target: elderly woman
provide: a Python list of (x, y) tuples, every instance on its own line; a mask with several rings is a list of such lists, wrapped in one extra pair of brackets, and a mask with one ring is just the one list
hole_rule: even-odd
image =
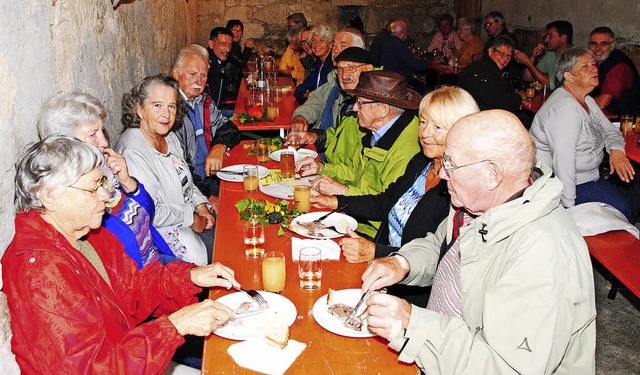
[(314, 27), (311, 33), (311, 46), (313, 54), (316, 58), (312, 71), (296, 89), (294, 95), (298, 102), (303, 103), (307, 100), (309, 94), (320, 86), (327, 82), (327, 75), (334, 69), (331, 53), (333, 46), (333, 31), (329, 26), (323, 25), (319, 25)]
[(176, 259), (172, 251), (158, 231), (151, 225), (155, 211), (153, 200), (143, 185), (129, 175), (126, 159), (111, 149), (103, 131), (103, 121), (106, 117), (106, 111), (98, 99), (87, 93), (57, 94), (46, 102), (39, 114), (37, 126), (40, 139), (56, 134), (74, 137), (97, 148), (105, 156), (105, 164), (102, 169), (106, 180), (106, 187), (112, 197), (106, 203), (106, 212), (103, 218), (103, 226), (114, 234), (122, 243), (126, 252), (141, 268), (152, 262), (160, 260), (165, 264)]
[[(209, 300), (194, 304), (201, 287), (224, 287), (239, 286), (231, 270), (219, 264), (200, 267), (185, 262), (173, 262), (165, 266), (155, 261), (139, 271), (114, 235), (100, 226), (110, 196), (103, 183), (103, 156), (95, 147), (66, 136), (52, 136), (28, 148), (16, 166), (15, 189), (15, 202), (18, 213), (15, 220), (16, 234), (2, 258), (4, 291), (7, 295), (13, 333), (12, 350), (23, 373), (62, 374), (80, 373), (141, 374), (159, 374), (167, 367), (174, 352), (184, 341), (184, 335), (207, 336), (234, 313), (222, 304)], [(142, 323), (152, 314), (161, 311), (171, 313), (146, 323)]]
[(366, 262), (378, 257), (387, 256), (415, 238), (425, 237), (427, 233), (433, 232), (448, 213), (449, 209), (449, 198), (446, 181), (440, 179), (438, 174), (441, 168), (446, 136), (452, 125), (460, 118), (480, 110), (470, 94), (458, 87), (445, 86), (430, 93), (422, 99), (419, 109), (419, 141), (422, 147), (422, 153), (416, 154), (407, 166), (405, 173), (380, 194), (356, 196), (338, 195), (334, 196), (320, 195), (310, 198), (314, 206), (333, 209), (346, 206), (344, 212), (360, 219), (383, 221), (373, 242), (352, 233), (338, 242), (348, 262)]
[(599, 169), (606, 150), (609, 154), (609, 164), (611, 173), (617, 173), (621, 180), (628, 183), (634, 178), (634, 169), (625, 154), (624, 140), (619, 130), (608, 120), (592, 97), (588, 95), (598, 84), (598, 70), (592, 52), (586, 49), (573, 48), (562, 53), (557, 62), (556, 75), (560, 88), (556, 89), (535, 116), (529, 132), (537, 147), (537, 159), (551, 166), (554, 172), (564, 184), (561, 200), (563, 206), (568, 207), (587, 202), (604, 202), (621, 211), (632, 224), (635, 218), (633, 199), (631, 193), (600, 176)]
[(474, 34), (474, 25), (466, 18), (463, 17), (458, 19), (457, 26), (457, 34), (461, 42), (461, 47), (458, 49), (451, 49), (454, 56), (459, 58), (461, 65), (465, 66), (473, 62), (473, 56), (476, 54), (481, 54), (484, 48), (484, 41)]
[[(181, 111), (184, 105), (178, 91), (178, 81), (166, 75), (157, 75), (145, 78), (123, 97), (123, 108), (122, 121), (127, 129), (119, 139), (116, 148), (127, 160), (130, 172), (138, 178), (145, 186), (155, 202), (156, 212), (153, 223), (157, 228), (170, 227), (179, 229), (176, 234), (180, 243), (184, 245), (182, 251), (175, 251), (176, 255), (199, 265), (203, 265), (211, 262), (212, 256), (214, 219), (207, 199), (194, 185), (190, 171), (184, 159), (179, 140), (171, 130), (176, 120), (176, 115), (182, 119)], [(167, 239), (167, 242), (176, 241), (174, 237)]]

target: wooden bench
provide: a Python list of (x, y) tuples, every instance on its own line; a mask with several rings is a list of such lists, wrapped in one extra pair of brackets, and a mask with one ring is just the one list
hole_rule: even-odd
[(588, 236), (584, 237), (589, 249), (591, 256), (595, 259), (617, 279), (612, 281), (612, 286), (608, 296), (609, 299), (614, 299), (617, 293), (618, 287), (620, 283), (627, 287), (630, 291), (640, 298), (640, 241), (626, 231), (614, 231), (592, 236)]

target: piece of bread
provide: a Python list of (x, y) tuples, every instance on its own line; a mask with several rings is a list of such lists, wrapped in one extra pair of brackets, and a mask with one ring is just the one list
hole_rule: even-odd
[(268, 343), (283, 349), (288, 345), (289, 337), (289, 328), (286, 324), (282, 324), (278, 323), (271, 326), (266, 332), (265, 336)]
[(327, 305), (332, 305), (335, 303), (334, 298), (334, 296), (335, 290), (329, 288), (327, 296)]

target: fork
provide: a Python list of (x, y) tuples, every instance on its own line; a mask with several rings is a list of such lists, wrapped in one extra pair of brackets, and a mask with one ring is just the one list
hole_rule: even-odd
[(234, 286), (233, 288), (241, 292), (245, 293), (251, 298), (255, 301), (261, 306), (264, 304), (268, 304), (267, 302), (262, 295), (255, 290), (245, 290), (241, 288), (238, 288)]

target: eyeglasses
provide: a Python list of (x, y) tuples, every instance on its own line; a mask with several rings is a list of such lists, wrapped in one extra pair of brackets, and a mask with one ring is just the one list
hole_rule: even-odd
[(593, 48), (600, 46), (598, 47), (604, 48), (609, 46), (614, 42), (612, 41), (607, 41), (609, 42), (603, 41), (605, 42), (599, 42), (591, 41), (588, 43), (589, 47), (595, 47)]
[(497, 49), (492, 49), (496, 52), (501, 56), (506, 58), (511, 59), (513, 55), (512, 54), (508, 54)]
[(102, 179), (99, 181), (95, 189), (91, 189), (70, 185), (68, 187), (86, 192), (91, 193), (89, 194), (94, 194), (101, 188), (108, 190), (107, 188), (108, 184), (108, 177), (103, 175)]
[(484, 25), (485, 27), (489, 27), (496, 23), (497, 23), (497, 21), (494, 21), (490, 22), (486, 22)]
[(321, 43), (326, 44), (327, 42), (326, 40), (321, 38), (315, 39), (312, 38), (311, 40), (311, 44), (316, 43)]
[(356, 101), (356, 103), (359, 107), (365, 105), (369, 104), (380, 103), (377, 101), (372, 101), (374, 100), (366, 101), (361, 101), (360, 100)]
[(346, 72), (351, 74), (356, 72), (357, 68), (367, 64), (362, 63), (364, 64), (354, 65), (348, 65), (344, 67), (337, 67), (337, 69), (336, 69), (338, 74), (341, 74), (346, 71)]
[(455, 170), (466, 167), (486, 162), (490, 162), (492, 160), (488, 159), (484, 159), (479, 161), (466, 164), (459, 166), (455, 166), (451, 161), (446, 155), (447, 154), (443, 154), (443, 157), (442, 166), (448, 178), (451, 178), (450, 174)]

